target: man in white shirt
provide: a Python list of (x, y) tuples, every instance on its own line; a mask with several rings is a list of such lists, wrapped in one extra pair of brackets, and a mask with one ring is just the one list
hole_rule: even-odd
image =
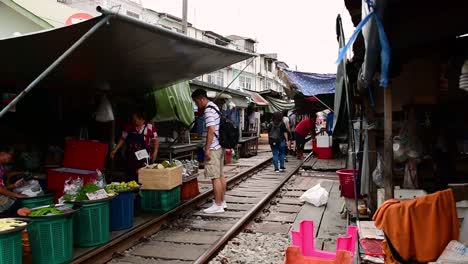
[(224, 156), (224, 150), (221, 146), (218, 139), (219, 137), (219, 127), (221, 118), (219, 108), (212, 102), (208, 99), (206, 91), (202, 89), (197, 89), (192, 93), (192, 97), (199, 110), (204, 110), (205, 128), (203, 134), (205, 145), (204, 147), (205, 151), (204, 160), (205, 158), (205, 177), (210, 178), (212, 181), (214, 194), (215, 198), (212, 206), (204, 210), (205, 213), (222, 213), (227, 206), (224, 197), (226, 190), (226, 180), (223, 174)]

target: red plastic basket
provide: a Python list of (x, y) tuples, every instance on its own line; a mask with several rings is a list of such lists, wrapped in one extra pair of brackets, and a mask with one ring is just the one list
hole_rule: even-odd
[(339, 181), (341, 186), (341, 195), (346, 198), (354, 199), (355, 198), (354, 189), (354, 172), (357, 173), (357, 170), (347, 169), (341, 169), (343, 170), (339, 170), (336, 172), (339, 177)]
[(181, 187), (181, 200), (184, 201), (189, 200), (194, 197), (198, 195), (200, 193), (199, 190), (198, 182), (197, 178), (195, 178), (191, 180), (183, 183)]

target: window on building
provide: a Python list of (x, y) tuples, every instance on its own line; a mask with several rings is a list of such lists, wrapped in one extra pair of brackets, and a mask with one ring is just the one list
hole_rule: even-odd
[(272, 83), (269, 81), (268, 80), (265, 84), (265, 89), (268, 90), (272, 89)]
[(140, 15), (134, 12), (130, 11), (126, 11), (127, 16), (128, 16), (138, 19), (140, 18)]
[(251, 90), (252, 88), (252, 78), (243, 76), (240, 76), (239, 79), (239, 84), (240, 88), (247, 89)]
[(217, 72), (215, 72), (208, 75), (208, 82), (219, 86), (224, 86), (224, 76), (223, 72), (219, 71)]

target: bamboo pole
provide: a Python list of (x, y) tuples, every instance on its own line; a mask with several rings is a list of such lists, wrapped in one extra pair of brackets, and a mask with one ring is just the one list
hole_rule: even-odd
[(392, 89), (390, 86), (384, 89), (384, 182), (385, 196), (385, 200), (391, 199), (394, 197), (393, 176), (393, 150), (392, 123), (393, 119), (392, 114)]

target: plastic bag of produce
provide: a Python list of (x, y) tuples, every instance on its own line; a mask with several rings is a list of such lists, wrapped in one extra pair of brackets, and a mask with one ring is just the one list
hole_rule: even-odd
[(328, 195), (329, 195), (325, 188), (321, 187), (320, 183), (319, 183), (305, 192), (299, 199), (306, 202), (318, 207), (323, 205), (327, 203), (328, 199)]
[(36, 197), (36, 196), (44, 194), (44, 193), (38, 181), (36, 180), (28, 180), (30, 181), (26, 181), (24, 185), (18, 188), (14, 189), (14, 192), (26, 195), (30, 197)]
[(103, 188), (106, 186), (106, 182), (104, 174), (99, 170), (96, 170), (97, 176), (95, 181), (94, 182), (98, 187)]
[(83, 186), (83, 181), (80, 177), (75, 179), (69, 178), (66, 182), (65, 180), (63, 196), (59, 199), (59, 203), (63, 203), (66, 201), (74, 201), (78, 193)]

